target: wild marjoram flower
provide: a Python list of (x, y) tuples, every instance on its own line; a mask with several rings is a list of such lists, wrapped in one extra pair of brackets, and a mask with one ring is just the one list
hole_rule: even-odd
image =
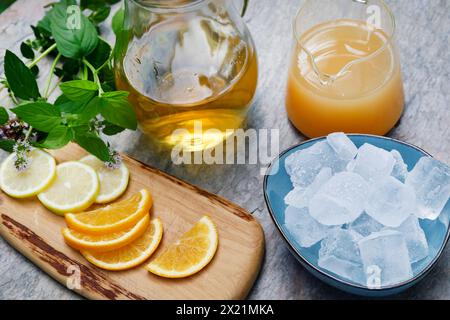
[(116, 151), (111, 148), (110, 149), (110, 156), (111, 160), (106, 162), (105, 161), (105, 166), (110, 169), (119, 169), (122, 163), (122, 158), (120, 154)]
[[(0, 83), (9, 90), (9, 94), (15, 107), (10, 109), (15, 118), (11, 119), (5, 108), (0, 107), (0, 148), (10, 152), (16, 152), (16, 168), (21, 171), (25, 170), (30, 162), (28, 155), (30, 148), (59, 149), (73, 141), (104, 162), (109, 168), (115, 168), (120, 165), (120, 156), (103, 140), (104, 135), (111, 136), (128, 129), (135, 130), (137, 126), (136, 116), (127, 98), (129, 92), (115, 91), (112, 63), (112, 47), (100, 37), (97, 30), (100, 23), (106, 20), (110, 13), (112, 5), (120, 0), (80, 1), (80, 10), (68, 10), (70, 6), (78, 5), (75, 0), (61, 0), (50, 5), (49, 9), (43, 18), (36, 26), (32, 26), (35, 38), (21, 44), (21, 55), (29, 61), (25, 63), (11, 51), (6, 51), (4, 62), (5, 79), (0, 79)], [(36, 79), (39, 72), (38, 63), (43, 59), (50, 56), (54, 58), (44, 90), (40, 91)], [(48, 101), (50, 96), (58, 86), (63, 93), (53, 102)], [(67, 21), (75, 19), (79, 22), (77, 28), (71, 29)], [(114, 20), (116, 32), (121, 27), (120, 14)], [(52, 87), (53, 74), (59, 77), (58, 84)], [(40, 53), (36, 58), (35, 53)]]
[(31, 163), (31, 159), (28, 155), (31, 150), (31, 146), (28, 141), (24, 140), (20, 140), (22, 141), (17, 141), (13, 148), (13, 150), (15, 154), (14, 164), (16, 168), (19, 172), (22, 172), (26, 170)]
[(105, 129), (104, 119), (100, 116), (101, 117), (97, 117), (93, 119), (92, 119), (90, 123), (91, 129), (99, 133), (103, 131), (103, 129)]

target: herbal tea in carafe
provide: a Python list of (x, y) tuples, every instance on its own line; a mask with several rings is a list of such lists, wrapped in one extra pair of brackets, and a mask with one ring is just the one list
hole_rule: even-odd
[(242, 126), (256, 89), (257, 77), (257, 66), (256, 55), (250, 35), (237, 11), (230, 2), (225, 0), (213, 1), (204, 0), (190, 1), (137, 1), (127, 1), (125, 25), (125, 29), (118, 43), (119, 51), (116, 57), (116, 81), (119, 88), (131, 92), (130, 99), (136, 110), (142, 131), (158, 141), (170, 146), (182, 145), (184, 150), (195, 151), (212, 147), (220, 143), (234, 130)]
[[(298, 15), (295, 23), (296, 39), (289, 73), (286, 100), (286, 106), (289, 118), (302, 133), (309, 137), (323, 136), (332, 132), (341, 131), (349, 133), (367, 133), (383, 135), (393, 128), (401, 116), (404, 106), (404, 93), (400, 65), (393, 38), (395, 25), (392, 16), (382, 1), (326, 0), (308, 1)], [(327, 13), (317, 13), (316, 20), (314, 10), (321, 6), (327, 7)], [(376, 15), (371, 20), (371, 13)]]

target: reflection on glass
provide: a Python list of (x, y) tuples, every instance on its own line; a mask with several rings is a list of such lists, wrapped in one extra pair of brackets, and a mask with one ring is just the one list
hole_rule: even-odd
[[(182, 144), (186, 150), (195, 151), (215, 146), (226, 137), (226, 129), (238, 129), (243, 123), (255, 92), (257, 79), (257, 62), (252, 40), (239, 15), (228, 1), (193, 1), (184, 6), (171, 4), (167, 9), (147, 6), (148, 14), (130, 0), (127, 7), (129, 30), (126, 40), (120, 46), (116, 80), (118, 87), (131, 92), (130, 98), (137, 112), (142, 130), (158, 141), (171, 146)], [(209, 129), (218, 129), (207, 134), (195, 134), (194, 129), (196, 123), (201, 123), (203, 132)]]

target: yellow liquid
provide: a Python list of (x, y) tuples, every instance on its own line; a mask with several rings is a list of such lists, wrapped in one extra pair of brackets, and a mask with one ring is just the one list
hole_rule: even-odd
[[(387, 41), (387, 35), (379, 29), (371, 30), (365, 22), (354, 20), (337, 20), (316, 26), (302, 35), (301, 42), (312, 54), (321, 73), (336, 76), (349, 63), (367, 57), (366, 61), (356, 63), (345, 73), (336, 77), (334, 81), (320, 81), (307, 54), (299, 45), (295, 49), (289, 74), (286, 101), (286, 108), (291, 122), (304, 134), (309, 137), (316, 137), (326, 135), (332, 132), (342, 131), (348, 133), (363, 133), (383, 135), (390, 131), (399, 120), (404, 108), (404, 93), (400, 65), (394, 49)], [(375, 52), (379, 52), (374, 56), (369, 56)], [(377, 51), (387, 45), (386, 49)]]
[[(166, 24), (161, 24), (156, 31), (152, 31), (133, 44), (123, 63), (123, 71), (117, 74), (116, 79), (117, 87), (130, 92), (130, 101), (134, 105), (142, 131), (157, 141), (170, 147), (177, 145), (188, 151), (197, 151), (207, 149), (221, 143), (232, 131), (241, 127), (245, 119), (256, 89), (257, 81), (257, 64), (256, 53), (239, 38), (222, 30), (212, 30), (211, 24), (204, 18), (200, 18), (187, 22), (180, 19)], [(173, 52), (169, 53), (166, 49), (157, 49), (167, 47), (167, 41), (173, 41)], [(197, 132), (200, 124), (202, 132)]]

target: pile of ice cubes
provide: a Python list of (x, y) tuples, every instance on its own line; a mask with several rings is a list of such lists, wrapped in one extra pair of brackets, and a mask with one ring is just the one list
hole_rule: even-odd
[(319, 243), (318, 260), (319, 266), (354, 282), (373, 288), (395, 285), (411, 278), (413, 274), (411, 265), (428, 257), (429, 251), (427, 240), (420, 223), (421, 219), (437, 220), (450, 197), (450, 168), (440, 162), (429, 157), (422, 157), (410, 173), (398, 150), (387, 151), (369, 144), (364, 144), (358, 149), (352, 141), (343, 133), (335, 133), (307, 149), (299, 151), (286, 158), (285, 166), (294, 188), (284, 199), (287, 206), (285, 213), (285, 227), (302, 247), (311, 247)]

